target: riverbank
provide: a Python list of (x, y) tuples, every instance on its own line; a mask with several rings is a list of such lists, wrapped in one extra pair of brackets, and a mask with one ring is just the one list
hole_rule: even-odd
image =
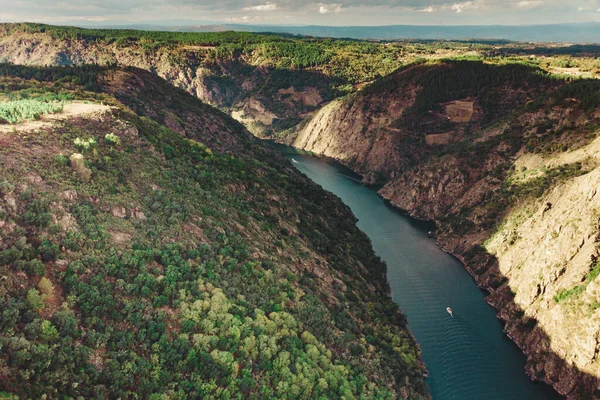
[[(379, 197), (374, 190), (363, 185), (348, 173), (347, 169), (332, 161), (293, 153), (287, 157), (296, 159), (295, 166), (324, 188), (342, 199), (358, 218), (358, 227), (368, 235), (376, 252), (388, 265), (388, 275), (393, 297), (408, 317), (409, 325), (423, 352), (423, 358), (430, 372), (428, 382), (434, 399), (463, 399), (468, 398), (542, 400), (561, 398), (547, 385), (532, 383), (523, 370), (526, 360), (522, 353), (504, 334), (495, 310), (484, 301), (484, 294), (477, 286), (458, 258), (442, 251), (436, 242), (427, 236), (432, 224), (411, 219)], [(456, 318), (451, 318), (445, 310), (448, 305), (453, 309)]]

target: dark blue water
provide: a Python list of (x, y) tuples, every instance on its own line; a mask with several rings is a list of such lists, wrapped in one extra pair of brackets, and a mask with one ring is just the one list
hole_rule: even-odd
[[(440, 250), (432, 239), (428, 238), (426, 227), (385, 204), (373, 190), (364, 186), (345, 168), (319, 158), (296, 154), (290, 148), (282, 149), (297, 168), (325, 189), (337, 195), (350, 207), (359, 220), (358, 227), (370, 237), (375, 251), (388, 265), (388, 277), (392, 290), (393, 298), (408, 317), (409, 326), (422, 348), (424, 360), (429, 370), (428, 382), (434, 400), (553, 400), (562, 398), (546, 385), (532, 383), (524, 372), (525, 358), (518, 348), (503, 334), (501, 323), (495, 316), (495, 310), (484, 301), (484, 295), (458, 260)], [(454, 319), (445, 311), (448, 305), (454, 310)]]

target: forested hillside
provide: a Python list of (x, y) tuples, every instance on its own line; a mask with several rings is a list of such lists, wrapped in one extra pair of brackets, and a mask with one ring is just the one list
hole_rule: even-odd
[(242, 125), (147, 72), (132, 68), (30, 68), (4, 65), (0, 67), (0, 105), (25, 100), (39, 107), (60, 100), (66, 110), (31, 116), (26, 106), (21, 114), (27, 122), (0, 125), (0, 397), (5, 398), (255, 398), (428, 398), (419, 349), (406, 327), (406, 320), (389, 297), (384, 265), (374, 254), (365, 235), (360, 232), (350, 211), (338, 200), (299, 174), (281, 157), (252, 138)]

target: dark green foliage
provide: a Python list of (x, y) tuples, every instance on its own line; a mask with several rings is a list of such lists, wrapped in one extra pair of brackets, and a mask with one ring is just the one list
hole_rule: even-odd
[[(65, 83), (81, 86), (86, 90), (95, 91), (100, 89), (97, 80), (99, 73), (105, 69), (104, 67), (89, 65), (78, 67), (31, 67), (9, 64), (0, 64), (0, 77), (13, 77), (17, 76), (24, 79), (34, 79), (38, 81)], [(50, 100), (57, 99), (64, 100), (69, 99), (60, 94), (53, 97), (44, 97), (43, 100)], [(14, 91), (13, 87), (10, 91)]]
[[(145, 31), (122, 29), (87, 29), (64, 26), (56, 26), (28, 23), (0, 25), (0, 33), (7, 35), (19, 32), (36, 33), (45, 33), (54, 39), (67, 41), (72, 40), (83, 40), (91, 43), (112, 44), (122, 47), (134, 46), (140, 48), (143, 53), (152, 54), (163, 48), (169, 48), (169, 60), (175, 64), (196, 63), (203, 60), (204, 67), (211, 68), (215, 65), (215, 76), (211, 79), (218, 79), (222, 72), (218, 66), (219, 61), (236, 61), (255, 57), (259, 58), (266, 64), (283, 70), (316, 69), (319, 73), (351, 83), (357, 83), (369, 81), (385, 75), (402, 65), (403, 45), (386, 45), (362, 41), (307, 38), (287, 35), (262, 34), (243, 32), (175, 32)], [(180, 51), (182, 46), (203, 46), (197, 55), (189, 56)], [(424, 47), (435, 49), (438, 44), (432, 44)], [(326, 89), (330, 90), (338, 82), (334, 82)], [(81, 83), (88, 82), (82, 75)]]
[(265, 56), (270, 58), (279, 59), (282, 66), (301, 68), (312, 67), (327, 64), (333, 55), (325, 51), (316, 44), (308, 43), (300, 45), (301, 42), (281, 42), (279, 43), (273, 43), (263, 44), (259, 49)]
[(571, 106), (573, 100), (578, 101), (582, 110), (586, 112), (592, 112), (600, 108), (600, 81), (595, 79), (593, 80), (578, 80), (571, 83), (560, 88), (554, 93), (551, 96), (555, 103), (556, 104), (564, 104), (569, 102)]
[[(518, 88), (523, 89), (530, 86), (535, 87), (550, 80), (547, 74), (539, 69), (518, 63), (501, 65), (492, 65), (478, 61), (446, 60), (442, 62), (442, 68), (431, 68), (419, 77), (419, 84), (423, 86), (411, 108), (416, 114), (423, 114), (430, 110), (434, 110), (440, 103), (472, 96), (477, 96), (478, 102), (483, 109), (490, 111), (497, 109), (501, 100), (493, 92), (491, 88), (498, 86)], [(493, 111), (488, 113), (493, 116)]]
[(212, 46), (217, 46), (223, 44), (236, 44), (240, 45), (255, 44), (267, 42), (288, 41), (280, 36), (229, 31), (225, 32), (209, 32), (203, 33), (183, 32), (146, 31), (127, 29), (89, 29), (66, 26), (54, 26), (31, 23), (6, 25), (11, 32), (47, 33), (54, 38), (75, 40), (80, 39), (125, 45), (128, 41), (141, 41), (155, 43), (179, 43)]

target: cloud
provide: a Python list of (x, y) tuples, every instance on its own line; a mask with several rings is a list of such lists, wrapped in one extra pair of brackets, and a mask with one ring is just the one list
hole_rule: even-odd
[(519, 8), (524, 9), (529, 9), (536, 8), (544, 4), (544, 1), (540, 0), (523, 0), (525, 1), (520, 1), (516, 3)]
[(268, 2), (265, 4), (258, 5), (254, 6), (251, 6), (243, 8), (244, 11), (273, 11), (277, 9), (278, 8), (277, 4)]
[(465, 2), (459, 3), (455, 3), (450, 6), (450, 9), (454, 11), (458, 14), (462, 13), (464, 11), (471, 10), (475, 10), (481, 7), (473, 1), (467, 1)]
[(237, 21), (255, 22), (262, 21), (254, 17), (268, 15), (272, 24), (313, 24), (315, 15), (319, 16), (319, 24), (356, 25), (433, 24), (482, 24), (521, 24), (575, 22), (600, 22), (600, 0), (218, 0), (43, 0), (0, 0), (0, 21), (36, 21), (54, 23), (65, 21), (88, 20), (104, 21), (108, 24), (123, 21), (139, 22), (144, 21), (174, 21), (185, 20), (215, 23)]
[(337, 14), (341, 12), (342, 6), (343, 5), (335, 3), (333, 4), (319, 4), (319, 13), (322, 14), (326, 14), (333, 13)]

